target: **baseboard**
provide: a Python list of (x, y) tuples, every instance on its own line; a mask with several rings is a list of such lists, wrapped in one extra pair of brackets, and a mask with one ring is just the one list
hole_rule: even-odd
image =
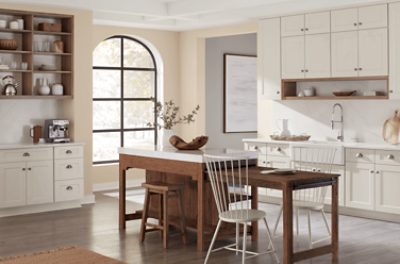
[(95, 195), (93, 194), (88, 194), (90, 195), (85, 195), (83, 199), (81, 200), (81, 204), (83, 205), (94, 204), (96, 203), (95, 199)]
[[(93, 192), (109, 191), (118, 190), (119, 188), (119, 184), (118, 180), (113, 182), (101, 183), (93, 184)], [(136, 179), (132, 180), (127, 180), (126, 183), (126, 188), (131, 188), (140, 187), (143, 181), (142, 179)]]

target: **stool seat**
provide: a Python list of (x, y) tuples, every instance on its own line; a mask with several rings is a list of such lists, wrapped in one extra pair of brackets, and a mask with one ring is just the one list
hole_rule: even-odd
[[(181, 230), (182, 240), (185, 245), (186, 243), (186, 233), (185, 218), (183, 208), (183, 199), (182, 195), (183, 189), (183, 184), (170, 184), (162, 182), (151, 182), (147, 183), (142, 183), (142, 187), (146, 188), (144, 208), (142, 216), (141, 231), (141, 242), (143, 242), (145, 238), (145, 233), (153, 231), (161, 231), (161, 236), (163, 240), (163, 247), (166, 248), (168, 247), (168, 231), (169, 227), (168, 206), (168, 199), (172, 198), (176, 198), (181, 222)], [(149, 209), (150, 205), (150, 200), (152, 196), (159, 196), (159, 224), (153, 224), (147, 222)], [(150, 226), (150, 229), (145, 228)]]

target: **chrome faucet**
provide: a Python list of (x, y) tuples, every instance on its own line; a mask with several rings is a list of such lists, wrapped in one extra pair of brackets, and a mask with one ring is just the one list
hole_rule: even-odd
[[(340, 123), (340, 129), (339, 134), (336, 139), (342, 142), (344, 141), (344, 136), (343, 129), (344, 131), (343, 120), (343, 108), (341, 104), (337, 103), (336, 102), (333, 106), (332, 110), (331, 123), (332, 130), (334, 130), (335, 126), (335, 123)], [(340, 110), (340, 120), (336, 120), (334, 119), (335, 111), (336, 108), (339, 108)]]

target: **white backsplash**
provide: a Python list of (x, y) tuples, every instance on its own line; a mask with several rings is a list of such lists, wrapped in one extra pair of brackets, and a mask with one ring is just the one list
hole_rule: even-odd
[(382, 134), (382, 127), (385, 120), (391, 116), (396, 109), (400, 109), (400, 101), (386, 100), (367, 100), (363, 101), (359, 100), (327, 100), (313, 101), (315, 100), (305, 101), (278, 101), (262, 100), (259, 109), (259, 129), (259, 136), (266, 137), (279, 130), (276, 119), (289, 119), (289, 129), (292, 134), (300, 134), (304, 133), (312, 135), (312, 139), (319, 140), (317, 139), (336, 138), (338, 130), (332, 131), (331, 127), (332, 105), (339, 102), (344, 108), (344, 141), (349, 142), (354, 141), (355, 137), (359, 142), (378, 143), (383, 143)]
[(44, 119), (62, 118), (62, 107), (60, 106), (61, 102), (57, 100), (0, 100), (0, 127), (1, 129), (0, 144), (28, 143), (33, 141), (29, 136), (29, 131), (30, 125), (40, 125), (44, 126)]

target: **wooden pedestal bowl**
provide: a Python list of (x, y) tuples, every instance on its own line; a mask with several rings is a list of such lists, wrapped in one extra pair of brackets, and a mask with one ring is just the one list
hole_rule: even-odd
[(197, 150), (205, 145), (208, 141), (208, 137), (206, 136), (200, 136), (195, 138), (190, 142), (188, 143), (186, 142), (181, 138), (175, 135), (170, 137), (169, 141), (171, 144), (173, 146), (179, 150)]

